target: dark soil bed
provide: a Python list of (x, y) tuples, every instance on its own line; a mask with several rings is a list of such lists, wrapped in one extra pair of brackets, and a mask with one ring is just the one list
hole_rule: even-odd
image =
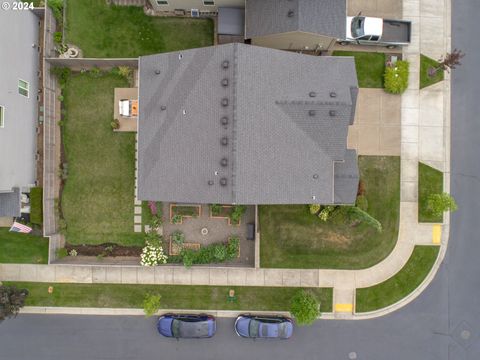
[(77, 255), (82, 256), (99, 256), (97, 255), (114, 257), (119, 256), (140, 256), (142, 249), (141, 247), (129, 246), (122, 246), (112, 243), (106, 243), (98, 245), (71, 245), (67, 244), (65, 247), (69, 253), (73, 249), (77, 251)]

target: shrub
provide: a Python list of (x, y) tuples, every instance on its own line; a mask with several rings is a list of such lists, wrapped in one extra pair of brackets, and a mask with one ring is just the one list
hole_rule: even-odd
[(62, 102), (64, 101), (64, 96), (63, 95), (59, 95), (58, 98), (59, 101)]
[(30, 189), (30, 203), (31, 207), (30, 220), (32, 224), (41, 225), (42, 225), (43, 220), (42, 207), (42, 203), (43, 189), (40, 187), (34, 187)]
[(77, 250), (73, 249), (71, 251), (70, 249), (69, 256), (74, 257), (76, 257), (78, 254)]
[(365, 211), (369, 210), (368, 209), (368, 201), (365, 195), (358, 195), (356, 201), (356, 206), (362, 210)]
[(63, 88), (65, 86), (68, 79), (71, 74), (71, 69), (70, 69), (66, 67), (52, 67), (50, 71), (50, 72), (56, 76), (58, 80), (60, 85)]
[(186, 268), (190, 268), (193, 265), (194, 261), (195, 254), (192, 250), (188, 249), (183, 249), (181, 253), (182, 259), (183, 259), (183, 263)]
[(230, 215), (230, 218), (231, 222), (236, 224), (240, 223), (241, 218), (244, 214), (246, 211), (246, 206), (242, 205), (235, 205), (234, 207), (233, 205), (232, 211)]
[(162, 243), (162, 237), (157, 233), (156, 229), (151, 228), (153, 229), (147, 233), (145, 237), (145, 242), (146, 244), (142, 250), (141, 259), (141, 266), (156, 266), (160, 264), (166, 264), (168, 257), (164, 253)]
[(118, 119), (115, 119), (111, 122), (111, 126), (113, 130), (115, 130), (119, 129), (120, 125), (119, 121)]
[(128, 80), (130, 80), (132, 76), (133, 72), (132, 68), (131, 68), (127, 66), (118, 66), (117, 70), (119, 75), (127, 79)]
[(309, 206), (309, 210), (312, 215), (317, 215), (320, 210), (321, 207), (320, 204), (310, 204)]
[(221, 262), (225, 261), (227, 257), (227, 249), (225, 246), (221, 245), (216, 245), (213, 247), (214, 251), (214, 255), (215, 259)]
[(177, 214), (172, 217), (172, 223), (174, 224), (178, 224), (182, 223), (182, 216)]
[(348, 207), (348, 214), (350, 218), (350, 219), (359, 221), (368, 225), (374, 228), (379, 232), (382, 232), (382, 226), (380, 222), (365, 211), (355, 206), (350, 206), (352, 207)]
[(176, 231), (172, 233), (172, 241), (179, 246), (182, 247), (184, 243), (185, 237), (185, 235), (180, 231)]
[(404, 92), (408, 87), (409, 67), (409, 62), (400, 60), (395, 63), (395, 65), (386, 67), (384, 78), (385, 90), (390, 93), (396, 94), (400, 94)]
[(326, 222), (330, 217), (331, 213), (335, 210), (335, 206), (325, 206), (318, 214), (318, 216), (321, 220)]
[(211, 212), (212, 216), (218, 216), (220, 214), (222, 207), (221, 205), (217, 204), (211, 204), (210, 207)]
[(59, 259), (61, 259), (67, 256), (68, 256), (68, 252), (67, 249), (63, 248), (57, 248), (56, 251), (56, 257)]
[(457, 210), (457, 205), (454, 199), (450, 194), (446, 193), (442, 193), (440, 194), (431, 194), (428, 199), (427, 204), (427, 209), (435, 216), (441, 216), (445, 211), (449, 211), (453, 212)]
[(299, 325), (310, 325), (319, 317), (320, 313), (319, 309), (320, 305), (316, 297), (312, 293), (302, 290), (295, 294), (291, 301), (290, 311), (296, 320)]
[(0, 285), (0, 322), (8, 318), (16, 317), (22, 307), (24, 306), (25, 300), (29, 293), (27, 289), (18, 289), (14, 286)]
[(157, 209), (156, 202), (152, 201), (149, 201), (148, 204), (151, 214), (152, 215), (157, 215), (158, 210)]
[(63, 21), (63, 0), (48, 0), (48, 6), (50, 7), (57, 22), (62, 23)]
[(54, 43), (58, 45), (62, 44), (63, 38), (62, 32), (55, 32), (53, 36)]
[(238, 237), (231, 237), (227, 245), (227, 256), (226, 260), (232, 260), (236, 258), (237, 258), (239, 251), (240, 245), (240, 241)]
[(159, 310), (161, 306), (161, 295), (149, 294), (147, 294), (144, 299), (143, 303), (143, 307), (145, 315), (147, 318), (152, 316), (156, 314)]

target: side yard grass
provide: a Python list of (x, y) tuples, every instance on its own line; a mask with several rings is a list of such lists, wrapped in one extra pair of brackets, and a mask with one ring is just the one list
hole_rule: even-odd
[(438, 70), (434, 77), (430, 77), (428, 74), (428, 69), (431, 67), (435, 68), (439, 66), (437, 61), (426, 56), (421, 54), (420, 57), (420, 89), (434, 84), (443, 80), (444, 78), (444, 70)]
[(419, 163), (419, 169), (418, 167), (419, 175), (419, 215), (419, 222), (443, 222), (443, 216), (436, 216), (428, 210), (428, 199), (430, 195), (435, 194), (439, 194), (443, 192), (443, 173), (423, 163)]
[(68, 164), (68, 174), (62, 196), (62, 209), (66, 222), (66, 241), (71, 244), (87, 244), (116, 243), (124, 245), (135, 245), (142, 246), (144, 242), (142, 234), (134, 233), (134, 177), (135, 155), (135, 133), (114, 133), (110, 126), (113, 116), (113, 92), (115, 87), (128, 87), (128, 82), (122, 77), (112, 74), (105, 74), (95, 78), (89, 73), (71, 75), (65, 89), (65, 105), (67, 118), (62, 129), (66, 160)]
[(0, 228), (0, 263), (18, 263), (41, 264), (46, 264), (48, 261), (48, 238), (45, 238), (28, 234), (24, 234), (9, 232), (9, 228)]
[(413, 253), (404, 267), (396, 275), (384, 282), (369, 288), (361, 288), (356, 290), (356, 312), (366, 312), (380, 309), (395, 303), (405, 297), (417, 288), (427, 276), (431, 269), (438, 255), (439, 247), (433, 246), (415, 246)]
[(332, 56), (353, 56), (355, 59), (355, 63), (358, 77), (359, 87), (368, 88), (383, 88), (383, 77), (385, 70), (385, 66), (386, 58), (384, 53), (368, 52), (346, 51), (334, 51)]
[(214, 33), (212, 20), (206, 19), (154, 17), (145, 15), (142, 7), (108, 5), (105, 0), (67, 0), (66, 12), (67, 22), (66, 33), (67, 43), (71, 43), (81, 48), (84, 57), (104, 57), (131, 58), (155, 53), (202, 47), (213, 45)]
[(39, 225), (41, 226), (43, 222), (43, 189), (40, 187), (34, 187), (30, 189), (30, 207), (31, 205), (30, 222), (33, 224)]
[[(290, 300), (300, 288), (262, 287), (194, 286), (176, 285), (140, 285), (94, 284), (38, 283), (7, 283), (30, 291), (26, 302), (27, 306), (103, 307), (124, 308), (143, 308), (143, 300), (147, 294), (161, 294), (161, 307), (166, 309), (219, 310), (248, 310), (271, 311), (288, 311), (290, 307)], [(308, 288), (317, 297), (321, 304), (321, 312), (332, 312), (333, 288)], [(227, 297), (230, 289), (234, 289), (237, 300), (233, 302), (228, 302)], [(53, 294), (48, 293), (48, 286), (53, 286)]]
[(400, 193), (400, 158), (394, 157), (360, 156), (359, 163), (361, 178), (365, 186), (368, 203), (368, 212), (381, 222), (384, 230), (380, 233), (365, 224), (361, 224), (353, 227), (338, 221), (329, 220), (325, 222), (310, 213), (307, 205), (287, 205), (259, 206), (260, 253), (261, 266), (268, 268), (321, 268), (344, 269), (360, 269), (369, 267), (380, 262), (394, 249), (398, 236)]

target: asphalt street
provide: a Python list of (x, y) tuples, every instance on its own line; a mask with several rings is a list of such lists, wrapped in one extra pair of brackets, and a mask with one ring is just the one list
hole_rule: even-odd
[(312, 327), (296, 328), (293, 338), (288, 341), (252, 341), (238, 338), (233, 331), (233, 319), (219, 319), (217, 336), (209, 340), (178, 341), (161, 338), (155, 331), (154, 320), (137, 317), (110, 317), (24, 315), (0, 325), (0, 360), (30, 359), (43, 360), (71, 359), (146, 359), (251, 359), (272, 359), (339, 360), (343, 359), (394, 360), (480, 360), (480, 238), (478, 228), (480, 216), (480, 87), (480, 38), (478, 34), (478, 19), (480, 15), (480, 0), (453, 0), (453, 47), (463, 50), (467, 54), (461, 67), (454, 71), (452, 89), (452, 192), (459, 204), (459, 210), (452, 215), (451, 233), (447, 257), (431, 285), (411, 304), (392, 314), (375, 320), (339, 321), (327, 320), (319, 321)]

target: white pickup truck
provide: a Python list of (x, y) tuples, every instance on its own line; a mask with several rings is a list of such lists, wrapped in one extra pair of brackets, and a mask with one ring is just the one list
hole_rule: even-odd
[(410, 43), (411, 27), (411, 21), (395, 20), (390, 20), (373, 17), (367, 17), (359, 15), (354, 17), (347, 17), (346, 32), (346, 39), (339, 40), (340, 44), (345, 45), (349, 44), (374, 45), (386, 46), (388, 48), (393, 48), (400, 46), (408, 45)]

